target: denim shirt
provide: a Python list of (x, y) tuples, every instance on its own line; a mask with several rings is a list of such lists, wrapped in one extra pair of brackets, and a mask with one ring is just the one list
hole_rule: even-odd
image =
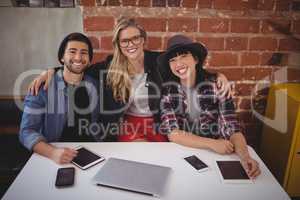
[[(27, 149), (32, 150), (33, 146), (40, 141), (51, 142), (58, 142), (61, 136), (63, 129), (68, 118), (68, 102), (67, 87), (63, 79), (63, 75), (62, 70), (58, 70), (55, 74), (50, 83), (47, 91), (40, 88), (38, 95), (36, 96), (29, 94), (25, 97), (24, 104), (24, 110), (22, 118), (19, 136), (20, 141)], [(91, 115), (91, 123), (97, 123), (99, 112), (98, 83), (92, 78), (85, 74), (83, 78), (83, 83), (87, 90), (90, 100), (90, 108), (92, 108)], [(97, 134), (93, 134), (96, 141), (101, 141), (100, 136)]]

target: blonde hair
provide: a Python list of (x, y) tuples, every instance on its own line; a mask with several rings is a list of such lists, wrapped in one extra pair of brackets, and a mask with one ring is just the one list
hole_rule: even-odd
[(128, 27), (133, 27), (137, 28), (140, 32), (141, 36), (145, 41), (146, 37), (146, 33), (143, 27), (136, 22), (133, 18), (129, 18), (121, 17), (118, 22), (114, 29), (112, 41), (113, 45), (113, 57), (108, 69), (107, 79), (107, 83), (111, 88), (113, 92), (113, 96), (115, 100), (120, 100), (125, 103), (127, 102), (130, 96), (131, 86), (131, 81), (129, 72), (130, 65), (129, 61), (126, 56), (122, 54), (119, 44), (119, 38), (120, 32)]

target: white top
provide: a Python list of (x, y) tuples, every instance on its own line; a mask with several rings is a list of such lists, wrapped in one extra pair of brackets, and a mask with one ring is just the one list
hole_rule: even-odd
[(143, 73), (139, 74), (136, 74), (132, 79), (132, 87), (131, 96), (129, 100), (129, 104), (130, 104), (128, 109), (125, 114), (136, 116), (145, 117), (149, 117), (153, 115), (149, 107), (148, 98), (148, 89), (146, 86), (147, 73)]
[[(234, 200), (238, 199), (249, 200), (289, 200), (289, 197), (251, 147), (249, 147), (250, 155), (259, 162), (262, 174), (252, 184), (226, 184), (221, 181), (216, 164), (216, 160), (233, 159), (237, 159), (236, 154), (228, 155), (220, 155), (211, 151), (191, 148), (186, 147), (169, 142), (164, 143), (138, 142), (130, 143), (56, 143), (53, 145), (74, 147), (81, 145), (86, 147), (93, 151), (102, 155), (106, 158), (113, 157), (135, 161), (165, 166), (173, 168), (167, 184), (165, 195), (159, 198), (165, 200), (181, 200), (185, 199), (192, 200), (206, 199), (213, 200), (221, 200), (225, 199)], [(73, 187), (58, 189), (55, 186), (55, 181), (57, 168), (74, 166), (70, 164), (61, 166), (46, 158), (36, 154), (33, 154), (4, 196), (2, 200), (14, 200), (18, 199), (27, 200), (49, 200), (58, 199), (83, 200), (81, 199), (96, 200), (103, 199), (142, 200), (147, 199), (152, 200), (157, 198), (149, 196), (121, 190), (97, 186), (92, 183), (92, 179), (106, 161), (101, 163), (86, 170), (75, 169), (75, 183)], [(209, 165), (210, 169), (204, 172), (198, 172), (186, 162), (183, 158), (191, 155), (195, 155)]]
[(195, 120), (199, 119), (200, 113), (201, 113), (199, 109), (198, 96), (199, 95), (197, 89), (199, 88), (194, 87), (190, 88), (183, 86), (182, 87), (186, 95), (187, 103), (187, 111), (189, 115), (189, 121), (193, 122)]

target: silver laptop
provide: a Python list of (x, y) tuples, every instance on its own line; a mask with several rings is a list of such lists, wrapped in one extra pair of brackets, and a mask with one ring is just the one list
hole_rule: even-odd
[(104, 165), (94, 177), (93, 182), (98, 185), (103, 186), (114, 188), (123, 189), (121, 190), (131, 191), (143, 194), (150, 195), (157, 197), (163, 196), (164, 191), (169, 176), (171, 172), (171, 168), (167, 167), (150, 164), (120, 159), (114, 158), (109, 158)]

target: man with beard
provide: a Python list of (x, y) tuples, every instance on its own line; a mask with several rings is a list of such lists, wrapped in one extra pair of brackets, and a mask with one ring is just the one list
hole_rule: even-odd
[(37, 96), (29, 94), (25, 97), (24, 104), (24, 111), (21, 124), (19, 137), (22, 144), (28, 149), (52, 160), (59, 164), (65, 164), (70, 162), (77, 154), (76, 150), (68, 148), (58, 148), (48, 143), (51, 142), (87, 142), (100, 141), (100, 136), (88, 126), (97, 121), (98, 109), (98, 97), (97, 88), (99, 88), (96, 81), (83, 73), (89, 66), (93, 56), (93, 51), (91, 43), (87, 37), (80, 33), (70, 33), (61, 43), (58, 52), (58, 60), (64, 67), (56, 72), (52, 80), (48, 90), (41, 89)]

